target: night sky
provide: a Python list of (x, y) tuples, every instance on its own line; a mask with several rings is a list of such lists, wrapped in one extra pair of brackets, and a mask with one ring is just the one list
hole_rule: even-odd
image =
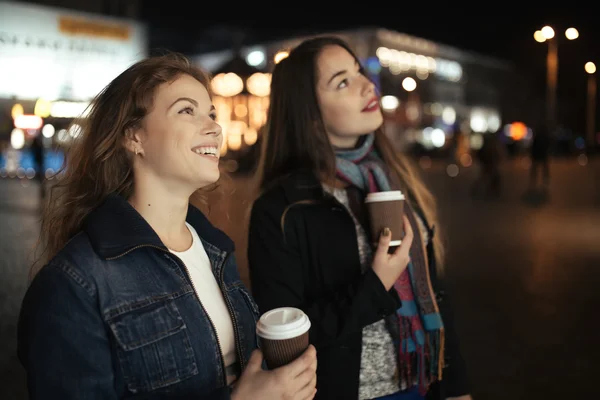
[[(533, 38), (534, 31), (547, 24), (555, 29), (559, 42), (559, 65), (558, 92), (559, 110), (569, 108), (568, 125), (577, 130), (583, 130), (585, 117), (587, 75), (583, 67), (587, 61), (593, 61), (600, 67), (600, 30), (597, 15), (590, 7), (576, 7), (567, 2), (559, 3), (561, 7), (544, 7), (527, 5), (528, 10), (522, 10), (511, 4), (500, 7), (499, 3), (475, 2), (470, 4), (423, 2), (327, 2), (288, 1), (275, 3), (250, 1), (243, 2), (229, 1), (200, 2), (189, 0), (162, 1), (154, 0), (136, 0), (140, 6), (139, 18), (149, 26), (151, 53), (165, 49), (182, 52), (190, 56), (234, 47), (233, 32), (243, 32), (243, 44), (250, 45), (296, 36), (363, 27), (382, 27), (512, 62), (518, 71), (530, 84), (533, 91), (543, 98), (546, 85), (546, 43), (537, 43)], [(128, 0), (95, 0), (83, 3), (76, 0), (31, 0), (39, 3), (84, 9), (91, 8), (113, 10), (115, 4), (125, 5)], [(569, 41), (563, 36), (567, 27), (576, 27), (581, 35), (576, 41)]]
[[(538, 12), (524, 11), (517, 14), (516, 10), (496, 11), (491, 8), (485, 13), (481, 7), (476, 13), (467, 15), (477, 3), (468, 8), (446, 12), (438, 11), (435, 15), (413, 12), (387, 11), (383, 9), (359, 11), (354, 6), (351, 11), (342, 6), (336, 14), (334, 6), (326, 13), (310, 13), (311, 6), (301, 6), (299, 10), (292, 9), (284, 10), (282, 6), (261, 8), (268, 16), (250, 6), (236, 6), (232, 5), (233, 10), (226, 14), (210, 4), (200, 17), (193, 17), (186, 6), (170, 11), (167, 17), (163, 9), (144, 7), (142, 14), (152, 25), (187, 34), (187, 39), (201, 40), (203, 35), (224, 28), (240, 27), (248, 32), (247, 41), (260, 41), (302, 33), (320, 32), (324, 30), (335, 30), (363, 26), (380, 26), (453, 46), (515, 61), (521, 64), (535, 63), (535, 53), (544, 54), (545, 46), (534, 41), (532, 32), (547, 24), (553, 26), (565, 44), (564, 49), (567, 56), (567, 46), (578, 51), (568, 51), (568, 58), (577, 54), (583, 59), (600, 57), (600, 50), (596, 44), (600, 39), (600, 31), (597, 18), (591, 9), (580, 8), (572, 11), (567, 7), (542, 9)], [(564, 29), (575, 26), (580, 31), (580, 38), (573, 42), (564, 39)], [(395, 7), (402, 8), (398, 3), (394, 1)]]
[[(226, 13), (217, 4), (207, 5), (203, 13), (191, 14), (186, 1), (176, 11), (170, 10), (169, 17), (161, 10), (144, 7), (142, 16), (152, 27), (153, 46), (194, 54), (227, 48), (234, 44), (230, 34), (237, 29), (244, 32), (245, 44), (259, 43), (301, 34), (308, 34), (347, 29), (356, 27), (379, 26), (478, 53), (503, 59), (512, 62), (520, 73), (527, 77), (533, 88), (543, 96), (545, 89), (547, 43), (536, 43), (533, 37), (534, 31), (547, 24), (554, 28), (559, 41), (559, 66), (558, 89), (559, 103), (568, 104), (572, 111), (565, 123), (577, 130), (584, 129), (587, 75), (583, 66), (588, 61), (593, 61), (600, 67), (600, 32), (598, 19), (590, 8), (548, 7), (536, 11), (532, 10), (521, 11), (516, 8), (497, 10), (490, 3), (474, 3), (470, 6), (440, 9), (432, 3), (423, 6), (429, 13), (418, 12), (418, 8), (394, 2), (389, 10), (384, 7), (372, 8), (344, 3), (337, 7), (331, 6), (326, 11), (306, 3), (284, 3), (298, 6), (284, 10), (283, 6), (231, 5)], [(576, 41), (570, 41), (565, 38), (564, 31), (569, 27), (576, 27), (581, 35)]]

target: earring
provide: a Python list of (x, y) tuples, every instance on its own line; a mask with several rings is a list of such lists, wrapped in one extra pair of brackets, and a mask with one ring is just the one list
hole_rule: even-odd
[(139, 151), (136, 147), (135, 151), (135, 155), (137, 156), (139, 152)]

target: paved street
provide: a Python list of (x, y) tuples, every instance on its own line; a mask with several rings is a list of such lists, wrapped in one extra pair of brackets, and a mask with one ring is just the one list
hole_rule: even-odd
[[(475, 400), (566, 399), (597, 399), (596, 379), (599, 371), (600, 347), (597, 343), (598, 334), (593, 328), (600, 304), (600, 159), (583, 166), (575, 159), (553, 161), (551, 183), (548, 199), (524, 197), (527, 185), (527, 164), (522, 161), (513, 161), (503, 169), (504, 191), (500, 199), (472, 198), (469, 187), (476, 175), (476, 167), (460, 168), (456, 177), (448, 176), (445, 165), (434, 165), (423, 171), (440, 202), (445, 231), (450, 243), (447, 276), (456, 311), (457, 326), (468, 365)], [(0, 399), (25, 399), (23, 374), (15, 355), (16, 316), (26, 285), (31, 252), (38, 234), (37, 188), (34, 182), (25, 187), (18, 180), (0, 180), (0, 321)], [(224, 229), (237, 242), (241, 275), (247, 277), (245, 257), (246, 245), (245, 229), (248, 180), (237, 181), (235, 194), (215, 196), (220, 203), (212, 208), (210, 218)]]

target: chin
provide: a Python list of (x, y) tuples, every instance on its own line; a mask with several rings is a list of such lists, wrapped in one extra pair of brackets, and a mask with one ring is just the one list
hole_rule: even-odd
[(207, 173), (205, 172), (200, 178), (200, 179), (196, 181), (196, 185), (198, 189), (201, 189), (206, 188), (217, 183), (220, 177), (220, 173), (218, 171), (215, 173)]
[(370, 127), (364, 129), (365, 133), (363, 134), (367, 134), (372, 133), (382, 126), (382, 123), (376, 123), (378, 124), (373, 124), (369, 126)]
[(382, 115), (380, 111), (378, 114), (374, 116), (374, 120), (375, 126), (373, 129), (374, 130), (382, 126), (384, 121), (383, 115)]
[(381, 127), (384, 121), (383, 116), (380, 112), (379, 113), (375, 113), (367, 118), (369, 119), (364, 120), (364, 127), (366, 132), (372, 132)]

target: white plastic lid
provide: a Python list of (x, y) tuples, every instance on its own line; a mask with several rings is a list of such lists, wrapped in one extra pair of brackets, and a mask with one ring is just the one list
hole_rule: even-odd
[(368, 194), (366, 198), (365, 202), (369, 203), (370, 202), (389, 201), (402, 200), (406, 200), (404, 195), (401, 191), (397, 190), (393, 191), (373, 192)]
[(302, 310), (290, 307), (283, 307), (271, 310), (262, 315), (257, 324), (257, 334), (264, 339), (275, 340), (283, 340), (299, 336), (309, 330), (311, 325), (309, 318)]

